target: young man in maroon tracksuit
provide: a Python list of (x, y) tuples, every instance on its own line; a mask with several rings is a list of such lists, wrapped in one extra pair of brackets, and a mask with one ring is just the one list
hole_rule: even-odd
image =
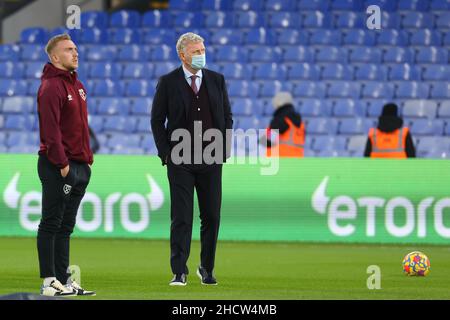
[(50, 39), (46, 47), (46, 51), (51, 62), (45, 65), (37, 98), (40, 134), (40, 146), (38, 164), (38, 172), (42, 185), (42, 217), (39, 225), (37, 237), (37, 246), (39, 259), (40, 277), (45, 279), (41, 289), (41, 295), (50, 296), (95, 295), (95, 292), (85, 290), (77, 283), (70, 278), (68, 273), (70, 236), (73, 231), (76, 221), (76, 214), (90, 179), (93, 156), (89, 142), (89, 133), (87, 115), (86, 90), (78, 79), (75, 70), (78, 66), (78, 55), (76, 46), (68, 34), (56, 36)]

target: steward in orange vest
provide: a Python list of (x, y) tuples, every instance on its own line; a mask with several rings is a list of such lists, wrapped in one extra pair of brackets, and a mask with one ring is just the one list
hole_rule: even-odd
[[(291, 94), (287, 92), (280, 92), (273, 98), (272, 102), (275, 109), (272, 120), (267, 130), (267, 156), (292, 157), (304, 157), (305, 127), (300, 115), (294, 108)], [(279, 134), (277, 141), (271, 141), (271, 129), (277, 129)], [(279, 150), (274, 150), (276, 148)]]
[(398, 106), (392, 103), (384, 105), (382, 113), (379, 119), (377, 128), (371, 128), (369, 131), (366, 147), (364, 154), (365, 157), (378, 158), (406, 158), (415, 157), (415, 150), (409, 128), (403, 126), (403, 120), (398, 115)]

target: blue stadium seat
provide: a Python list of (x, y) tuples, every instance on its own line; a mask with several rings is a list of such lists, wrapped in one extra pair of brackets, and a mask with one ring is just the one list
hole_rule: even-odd
[(437, 136), (443, 135), (444, 131), (444, 121), (442, 120), (436, 120), (422, 119), (418, 118), (420, 119), (411, 119), (408, 121), (412, 136), (421, 135), (439, 135)]
[(47, 43), (48, 39), (47, 31), (44, 28), (40, 27), (30, 27), (22, 30), (20, 34), (20, 42), (24, 44), (28, 43), (33, 44), (43, 44)]
[(436, 118), (437, 112), (437, 103), (432, 100), (408, 100), (403, 102), (402, 115), (405, 117), (409, 117), (422, 118), (426, 117), (432, 119)]
[(355, 79), (358, 80), (387, 80), (387, 75), (388, 71), (386, 66), (383, 65), (367, 63), (368, 64), (362, 64), (357, 66), (355, 73)]
[(283, 65), (274, 62), (270, 63), (265, 63), (257, 64), (253, 72), (253, 79), (258, 80), (272, 79), (275, 80), (285, 80), (286, 78), (286, 67)]
[(22, 78), (24, 72), (24, 68), (23, 64), (15, 62), (9, 61), (1, 61), (0, 64), (0, 78), (5, 78), (18, 79)]
[(436, 22), (436, 28), (441, 29), (449, 29), (450, 27), (450, 14), (449, 12), (445, 12), (443, 13), (438, 15)]
[(96, 62), (92, 62), (94, 63), (90, 63), (89, 77), (92, 79), (99, 79), (97, 78), (103, 79), (107, 78), (115, 80), (120, 78), (121, 74), (121, 65), (116, 63)]
[(102, 116), (90, 115), (89, 118), (89, 125), (91, 128), (95, 133), (99, 133), (103, 132), (103, 120), (104, 120)]
[(271, 29), (259, 28), (252, 28), (245, 34), (244, 39), (245, 43), (248, 45), (273, 45), (277, 42), (276, 41), (275, 39), (276, 35)]
[(5, 130), (7, 130), (22, 131), (33, 127), (33, 123), (36, 117), (29, 115), (30, 116), (14, 114), (8, 114), (10, 115), (6, 115), (4, 127)]
[(154, 85), (152, 81), (150, 81), (139, 79), (133, 79), (128, 81), (125, 92), (126, 97), (127, 96), (140, 96), (145, 97), (149, 96), (152, 97), (155, 93), (156, 86)]
[(142, 27), (147, 28), (168, 28), (172, 26), (171, 16), (169, 11), (163, 10), (148, 10), (143, 14), (142, 19)]
[[(312, 98), (305, 98), (301, 97), (296, 103), (297, 109), (300, 113), (302, 117), (320, 117), (329, 116), (331, 107), (327, 102), (329, 100), (324, 100)], [(323, 83), (315, 83), (319, 86), (323, 85)]]
[(137, 134), (127, 134), (127, 135), (119, 133), (115, 133), (110, 135), (110, 137), (107, 142), (107, 147), (114, 148), (124, 147), (131, 148), (136, 148), (140, 147), (141, 135)]
[(372, 32), (361, 29), (351, 29), (349, 30), (344, 32), (343, 43), (345, 45), (354, 45), (369, 46), (373, 46), (375, 43), (375, 34)]
[(300, 11), (316, 10), (321, 11), (326, 11), (330, 8), (329, 1), (327, 0), (298, 0), (297, 3), (297, 9)]
[(37, 133), (23, 132), (17, 132), (13, 131), (8, 134), (8, 137), (5, 144), (5, 145), (10, 148), (16, 146), (34, 146), (34, 151), (36, 152), (39, 145), (39, 137)]
[(303, 28), (326, 28), (331, 27), (330, 17), (329, 16), (326, 12), (314, 11), (307, 11), (302, 14)]
[(99, 103), (97, 109), (97, 114), (102, 115), (120, 115), (125, 116), (129, 114), (130, 105), (129, 107), (130, 102), (129, 99), (123, 98), (117, 98), (108, 97), (104, 98), (99, 98)]
[(430, 10), (435, 10), (433, 11), (442, 10), (442, 11), (449, 10), (450, 8), (450, 2), (447, 0), (431, 0), (430, 6)]
[(93, 96), (121, 96), (123, 92), (123, 87), (122, 83), (113, 81), (109, 79), (103, 79), (101, 80), (92, 80), (94, 81), (94, 85)]
[(366, 27), (366, 16), (363, 14), (355, 12), (349, 11), (342, 11), (336, 13), (334, 19), (334, 27), (338, 29), (343, 28), (350, 28), (361, 29)]
[(429, 4), (429, 0), (399, 0), (398, 5), (398, 10), (403, 11), (427, 11), (428, 9)]
[(362, 157), (364, 153), (365, 148), (367, 141), (367, 136), (362, 134), (357, 134), (359, 135), (354, 135), (348, 138), (348, 144), (347, 148), (351, 155), (351, 156)]
[(177, 40), (175, 31), (171, 29), (151, 28), (153, 29), (144, 29), (143, 36), (143, 42), (147, 44), (158, 45), (172, 43), (176, 43)]
[[(450, 101), (448, 100), (444, 101), (442, 101), (439, 107), (438, 113), (438, 117), (441, 118), (450, 118)], [(449, 124), (447, 121), (447, 128), (450, 129)]]
[(350, 49), (349, 55), (349, 59), (352, 63), (353, 62), (376, 63), (381, 62), (381, 57), (382, 53), (380, 49), (372, 47), (361, 47), (357, 46), (359, 47), (354, 47)]
[(177, 28), (201, 28), (204, 26), (203, 23), (204, 19), (203, 15), (199, 12), (176, 12), (178, 13), (173, 13), (172, 17), (173, 21), (173, 26)]
[(233, 17), (230, 13), (226, 12), (218, 11), (213, 11), (215, 12), (211, 12), (206, 16), (205, 25), (206, 28), (222, 28), (231, 26), (233, 23)]
[(313, 64), (305, 63), (295, 63), (290, 66), (290, 67), (288, 71), (288, 79), (303, 79), (318, 80), (319, 78), (319, 73), (320, 71), (317, 65)]
[(27, 91), (27, 95), (36, 96), (41, 83), (41, 80), (35, 79), (29, 79), (31, 80), (27, 80), (28, 87)]
[(281, 49), (277, 47), (261, 46), (256, 46), (258, 47), (253, 47), (253, 48), (249, 56), (249, 60), (252, 62), (279, 62), (282, 54)]
[(216, 45), (241, 45), (243, 41), (243, 36), (241, 32), (237, 32), (236, 33), (234, 29), (218, 29), (214, 32), (212, 32), (211, 40), (211, 44)]
[(105, 116), (104, 119), (103, 128), (104, 132), (116, 132), (131, 133), (135, 131), (137, 120), (138, 119), (134, 117), (112, 116)]
[(318, 29), (311, 32), (311, 35), (309, 39), (309, 43), (312, 45), (330, 45), (339, 46), (341, 43), (341, 33), (337, 30), (326, 30)]
[(294, 0), (267, 0), (265, 4), (265, 10), (268, 11), (293, 11), (296, 9), (295, 2)]
[(179, 66), (173, 62), (160, 62), (155, 65), (154, 73), (154, 77), (157, 78), (172, 71)]
[(330, 97), (343, 98), (347, 98), (345, 97), (356, 99), (360, 97), (360, 84), (357, 82), (337, 81), (333, 81), (329, 83), (329, 86), (327, 92), (327, 96)]
[(200, 1), (196, 0), (173, 0), (169, 1), (169, 8), (170, 10), (181, 11), (196, 11), (201, 9), (201, 5)]
[(381, 12), (386, 11), (390, 12), (398, 10), (397, 9), (397, 0), (366, 0), (363, 8), (366, 8), (371, 5), (376, 5), (380, 7)]
[(384, 49), (383, 58), (383, 62), (386, 63), (410, 63), (414, 61), (414, 52), (411, 48), (397, 47), (388, 47)]
[(19, 60), (20, 52), (20, 46), (15, 44), (4, 44), (0, 45), (0, 62), (3, 61), (7, 61), (14, 62)]
[(118, 61), (122, 61), (126, 62), (133, 61), (139, 62), (143, 61), (147, 61), (149, 56), (149, 51), (148, 47), (140, 45), (133, 44), (133, 45), (122, 46), (117, 56)]
[(321, 64), (321, 79), (330, 80), (352, 80), (354, 71), (352, 65), (333, 63), (327, 63), (325, 64)]
[(381, 28), (382, 30), (387, 29), (400, 29), (401, 19), (400, 14), (396, 12), (389, 12), (382, 10), (381, 13)]
[(108, 27), (108, 13), (104, 11), (82, 11), (81, 14), (81, 26), (83, 29), (86, 28), (98, 28), (103, 29)]
[(422, 78), (425, 80), (430, 81), (449, 81), (450, 77), (450, 68), (448, 64), (442, 65), (440, 65), (434, 64), (425, 66), (422, 74)]
[(107, 29), (91, 28), (87, 28), (85, 29), (81, 29), (80, 32), (79, 38), (80, 43), (91, 44), (104, 44), (109, 42), (108, 32)]
[(141, 17), (139, 12), (134, 10), (122, 10), (111, 13), (109, 23), (110, 27), (117, 28), (138, 28), (141, 24)]
[[(250, 11), (238, 11), (234, 12), (234, 21), (235, 21), (234, 25), (239, 28), (256, 28), (265, 26), (266, 24), (264, 17), (260, 12)], [(229, 26), (224, 26), (227, 27), (231, 27)]]
[(330, 118), (307, 118), (309, 119), (305, 119), (305, 125), (307, 129), (308, 134), (320, 134), (333, 135), (337, 133), (337, 131), (338, 123), (336, 119)]
[(375, 118), (380, 116), (384, 105), (388, 102), (392, 102), (390, 100), (380, 99), (364, 99), (366, 100), (362, 100), (366, 103), (366, 107), (367, 117), (370, 117)]
[(312, 149), (317, 152), (321, 152), (327, 150), (337, 150), (341, 151), (346, 150), (347, 138), (345, 137), (340, 136), (318, 135), (311, 135), (313, 142), (311, 145)]
[(295, 45), (297, 46), (288, 46), (281, 48), (283, 49), (283, 53), (282, 58), (284, 62), (313, 62), (314, 60), (314, 49), (311, 47), (299, 46)]
[[(151, 128), (149, 119), (145, 117), (140, 117), (137, 119), (136, 132), (141, 133), (147, 133), (151, 132)], [(148, 116), (148, 115), (149, 114), (145, 115)]]
[(414, 31), (416, 32), (412, 32), (409, 41), (410, 45), (415, 46), (440, 46), (441, 42), (441, 38), (440, 33), (431, 29), (422, 29), (418, 30)]
[(421, 78), (421, 71), (419, 67), (415, 65), (407, 64), (409, 63), (405, 63), (403, 64), (393, 64), (389, 65), (389, 77), (388, 75), (389, 80), (420, 80)]
[(156, 155), (156, 151), (157, 152), (154, 139), (152, 134), (143, 134), (142, 137), (141, 144), (140, 146), (147, 152), (155, 152)]
[(295, 12), (274, 12), (276, 13), (272, 13), (269, 17), (269, 23), (268, 23), (271, 28), (299, 28), (301, 25), (301, 16), (299, 13)]
[(152, 50), (151, 57), (151, 61), (167, 61), (167, 60), (171, 61), (175, 61), (179, 59), (175, 47), (171, 47), (167, 45), (163, 44), (163, 45), (156, 47)]
[(123, 67), (122, 78), (126, 79), (139, 78), (152, 78), (153, 74), (153, 64), (148, 63), (130, 62), (128, 63), (124, 63)]
[(402, 28), (406, 29), (409, 28), (414, 28), (418, 29), (425, 28), (432, 28), (433, 26), (433, 17), (431, 14), (420, 12), (410, 11), (405, 13), (402, 17), (401, 24)]
[(247, 79), (245, 80), (251, 79), (253, 73), (252, 68), (252, 66), (248, 64), (229, 62), (231, 63), (222, 63), (223, 67), (221, 71), (223, 75), (224, 75), (226, 79)]
[(110, 29), (109, 39), (110, 43), (117, 44), (128, 44), (126, 45), (141, 43), (141, 33), (140, 31), (136, 29), (126, 28), (119, 28), (115, 29)]
[(427, 99), (429, 95), (429, 88), (428, 84), (414, 81), (401, 81), (403, 82), (398, 82), (396, 85), (396, 96), (397, 98), (406, 99), (410, 98), (421, 99)]
[(326, 87), (324, 83), (322, 82), (302, 81), (300, 81), (295, 83), (295, 87), (293, 93), (294, 97), (304, 97), (319, 98), (323, 98), (325, 97)]
[(351, 134), (349, 135), (362, 134), (367, 134), (370, 128), (374, 127), (374, 122), (372, 119), (362, 118), (344, 118), (339, 120), (339, 134), (345, 134), (343, 135)]
[(362, 93), (362, 97), (365, 98), (373, 98), (378, 99), (382, 98), (389, 99), (393, 97), (394, 89), (392, 84), (391, 83), (379, 82), (367, 82), (363, 87)]
[(238, 0), (233, 2), (233, 9), (236, 10), (247, 11), (251, 10), (256, 11), (261, 11), (265, 8), (263, 6), (264, 2), (263, 1), (255, 0)]
[(338, 47), (320, 46), (322, 47), (317, 47), (315, 55), (315, 61), (318, 62), (330, 62), (343, 63), (347, 63), (348, 57), (348, 52), (347, 48), (343, 47)]
[(35, 99), (31, 97), (20, 96), (17, 96), (13, 97), (8, 97), (4, 98), (3, 104), (3, 108), (2, 112), (6, 114), (7, 113), (21, 113), (26, 114), (30, 113), (34, 110), (35, 106)]
[(449, 158), (449, 146), (450, 142), (448, 137), (425, 136), (421, 136), (418, 141), (416, 149), (416, 156), (420, 158)]
[(232, 97), (243, 97), (256, 98), (258, 94), (259, 87), (258, 84), (252, 81), (232, 80), (228, 80), (228, 92), (231, 98)]
[(201, 9), (204, 11), (214, 11), (225, 10), (227, 11), (232, 9), (232, 1), (226, 0), (203, 0), (202, 2)]
[(230, 101), (232, 109), (233, 115), (240, 116), (251, 116), (255, 114), (253, 108), (253, 103), (251, 99), (247, 98), (235, 98)]
[(116, 60), (117, 52), (118, 51), (117, 46), (111, 45), (93, 45), (91, 46), (90, 46), (86, 54), (86, 59), (89, 61), (114, 61)]
[(151, 111), (152, 103), (152, 99), (147, 97), (137, 97), (135, 98), (131, 98), (131, 113), (134, 115), (149, 115)]
[(364, 117), (366, 112), (365, 108), (365, 104), (360, 101), (362, 100), (344, 99), (335, 99), (333, 102), (332, 110), (331, 114), (336, 117), (353, 117), (357, 116), (360, 117)]
[(217, 61), (222, 62), (234, 62), (243, 63), (248, 61), (248, 54), (247, 49), (248, 48), (239, 46), (231, 45), (226, 45), (222, 46), (219, 46), (216, 53), (216, 57)]
[(280, 45), (303, 45), (308, 44), (308, 33), (304, 31), (300, 31), (293, 29), (278, 29), (276, 32), (278, 33), (276, 37), (279, 46)]
[(431, 85), (431, 98), (446, 99), (450, 98), (450, 83), (448, 82), (436, 82)]
[(27, 91), (27, 84), (25, 80), (0, 79), (0, 96), (15, 96), (13, 95), (21, 96), (26, 95)]
[(283, 84), (278, 80), (268, 80), (264, 81), (259, 81), (261, 85), (260, 88), (258, 97), (272, 97), (278, 92), (282, 91), (283, 87)]
[(357, 0), (333, 0), (335, 1), (331, 1), (331, 8), (334, 10), (340, 10), (357, 11), (361, 9), (363, 5), (363, 1)]
[(48, 57), (45, 51), (45, 50), (44, 46), (35, 44), (25, 44), (21, 45), (21, 50), (22, 48), (20, 55), (22, 61), (48, 61)]
[(417, 47), (416, 50), (416, 54), (415, 59), (416, 63), (440, 63), (444, 64), (448, 62), (448, 52), (445, 48), (437, 47)]
[(389, 29), (382, 29), (378, 32), (377, 45), (386, 46), (406, 46), (408, 43), (408, 35), (405, 31), (401, 30)]

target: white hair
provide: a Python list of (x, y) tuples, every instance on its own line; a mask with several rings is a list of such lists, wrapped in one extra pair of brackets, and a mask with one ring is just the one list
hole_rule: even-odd
[(188, 44), (191, 43), (204, 42), (204, 39), (200, 36), (194, 33), (190, 32), (187, 33), (183, 34), (182, 34), (179, 38), (176, 45), (176, 48), (178, 55), (182, 50), (184, 54), (185, 53), (185, 49)]

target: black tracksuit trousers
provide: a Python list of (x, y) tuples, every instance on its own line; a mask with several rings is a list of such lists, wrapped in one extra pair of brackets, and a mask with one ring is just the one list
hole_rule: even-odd
[(56, 277), (61, 283), (65, 284), (70, 274), (68, 275), (70, 242), (70, 236), (73, 231), (76, 221), (77, 212), (90, 179), (91, 171), (87, 163), (82, 163), (73, 161), (69, 161), (70, 169), (68, 175), (64, 178), (61, 176), (60, 169), (51, 163), (45, 155), (40, 155), (38, 161), (38, 172), (42, 187), (42, 215), (38, 230), (37, 239), (37, 245), (41, 278), (52, 277)]

